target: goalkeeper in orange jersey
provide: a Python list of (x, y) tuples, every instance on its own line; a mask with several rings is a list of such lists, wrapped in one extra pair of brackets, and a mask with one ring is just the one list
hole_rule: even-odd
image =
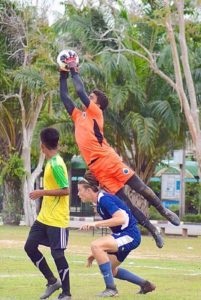
[[(75, 138), (81, 154), (85, 161), (89, 169), (99, 182), (102, 188), (108, 192), (116, 195), (121, 199), (123, 199), (132, 211), (133, 214), (140, 224), (149, 230), (153, 236), (159, 249), (163, 247), (163, 240), (156, 228), (137, 207), (133, 205), (124, 191), (124, 186), (129, 185), (134, 190), (141, 195), (152, 205), (159, 211), (159, 213), (177, 227), (180, 223), (179, 217), (174, 213), (162, 205), (160, 200), (156, 195), (138, 176), (135, 172), (124, 163), (120, 157), (106, 141), (103, 130), (104, 124), (103, 112), (108, 105), (108, 99), (104, 93), (98, 89), (94, 89), (88, 96), (86, 92), (82, 81), (78, 73), (78, 69), (75, 52), (69, 50), (69, 54), (63, 58), (63, 59), (67, 66), (67, 71), (60, 71), (60, 97), (68, 113), (71, 117), (75, 126)], [(84, 111), (79, 110), (74, 104), (68, 93), (67, 81), (68, 73), (70, 72), (77, 94), (85, 107)]]

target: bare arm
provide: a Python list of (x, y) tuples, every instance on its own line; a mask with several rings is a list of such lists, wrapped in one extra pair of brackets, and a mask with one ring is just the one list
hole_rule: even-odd
[(121, 210), (117, 210), (112, 216), (112, 218), (105, 220), (98, 221), (94, 222), (92, 222), (82, 225), (80, 229), (83, 230), (89, 230), (90, 228), (99, 227), (114, 227), (119, 225), (123, 225), (125, 222), (125, 216), (124, 214)]
[(69, 188), (63, 188), (63, 189), (47, 190), (35, 190), (30, 193), (29, 196), (32, 200), (34, 200), (44, 196), (62, 196), (69, 195)]
[(99, 227), (113, 227), (117, 226), (122, 225), (125, 223), (125, 217), (124, 213), (120, 210), (116, 211), (112, 216), (112, 218), (106, 220), (96, 221), (95, 223), (96, 225), (94, 226)]

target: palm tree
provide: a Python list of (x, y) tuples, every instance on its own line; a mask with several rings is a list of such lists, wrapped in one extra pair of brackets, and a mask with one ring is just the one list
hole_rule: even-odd
[[(54, 34), (49, 27), (47, 21), (38, 17), (36, 11), (33, 7), (25, 7), (21, 8), (14, 5), (6, 6), (0, 12), (1, 26), (1, 30), (4, 34), (4, 44), (6, 44), (7, 50), (12, 67), (9, 73), (9, 77), (12, 83), (2, 96), (3, 101), (7, 102), (7, 107), (13, 119), (13, 123), (15, 127), (15, 134), (17, 139), (15, 147), (22, 159), (25, 172), (23, 183), (23, 192), (25, 219), (27, 225), (31, 225), (36, 217), (35, 204), (29, 200), (29, 193), (33, 188), (34, 182), (36, 178), (41, 171), (44, 158), (41, 155), (36, 169), (32, 172), (31, 167), (31, 147), (33, 135), (37, 120), (44, 103), (50, 99), (56, 94), (55, 90), (56, 86), (55, 82), (56, 70), (51, 53), (56, 53), (56, 48), (54, 48)], [(8, 102), (12, 100), (12, 107)]]
[[(167, 153), (178, 145), (178, 141), (182, 141), (184, 135), (181, 129), (182, 119), (176, 96), (172, 92), (168, 85), (158, 78), (151, 72), (147, 63), (140, 58), (135, 58), (130, 54), (115, 52), (118, 47), (118, 34), (122, 34), (120, 27), (126, 23), (128, 29), (123, 39), (123, 43), (129, 48), (133, 48), (135, 46), (130, 38), (130, 34), (139, 35), (146, 40), (146, 44), (153, 48), (157, 48), (162, 47), (156, 38), (157, 34), (149, 30), (149, 28), (141, 26), (140, 30), (137, 28), (129, 26), (129, 17), (121, 12), (113, 10), (109, 11), (110, 19), (106, 18), (100, 6), (97, 10), (87, 7), (81, 11), (74, 10), (72, 15), (72, 7), (70, 7), (63, 19), (57, 23), (57, 32), (63, 40), (64, 36), (68, 37), (66, 47), (74, 46), (72, 41), (76, 41), (77, 49), (81, 55), (84, 61), (81, 67), (81, 74), (84, 74), (84, 80), (87, 87), (91, 87), (91, 78), (93, 71), (99, 69), (100, 77), (95, 77), (98, 73), (94, 71), (93, 83), (100, 88), (104, 89), (108, 95), (110, 100), (110, 108), (107, 113), (106, 118), (105, 131), (106, 137), (128, 164), (133, 167), (144, 181), (148, 182), (152, 175), (156, 165)], [(103, 51), (108, 48), (114, 49), (114, 53), (106, 51)], [(95, 67), (86, 70), (85, 66), (90, 65)]]

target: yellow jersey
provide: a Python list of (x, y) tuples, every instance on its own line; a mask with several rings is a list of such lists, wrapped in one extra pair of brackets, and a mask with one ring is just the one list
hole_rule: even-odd
[[(56, 227), (65, 228), (69, 226), (69, 218), (70, 220), (69, 211), (69, 195), (63, 196), (43, 196), (43, 199), (41, 209), (37, 218), (38, 221), (47, 225)], [(68, 188), (69, 186), (68, 179), (68, 175), (66, 166), (61, 156), (57, 154), (47, 161), (45, 168), (44, 175), (44, 190), (50, 190)]]

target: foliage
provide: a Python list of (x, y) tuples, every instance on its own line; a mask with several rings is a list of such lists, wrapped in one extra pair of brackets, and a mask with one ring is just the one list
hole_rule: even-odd
[(15, 154), (10, 154), (10, 156), (6, 163), (1, 163), (4, 165), (1, 172), (1, 181), (10, 180), (12, 180), (19, 183), (23, 178), (25, 174), (23, 163), (22, 159), (20, 158), (18, 153), (13, 153)]
[[(37, 7), (31, 6), (27, 3), (17, 3), (14, 5), (3, 5), (4, 9), (0, 9), (0, 37), (1, 43), (5, 49), (1, 52), (8, 54), (3, 57), (5, 66), (4, 74), (10, 79), (0, 87), (0, 100), (2, 101), (4, 110), (0, 109), (3, 117), (0, 122), (0, 138), (3, 142), (0, 147), (0, 155), (3, 155), (3, 151), (7, 153), (6, 160), (13, 149), (23, 158), (24, 168), (26, 171), (24, 180), (18, 181), (19, 185), (23, 185), (24, 201), (24, 207), (30, 207), (30, 209), (25, 210), (26, 220), (31, 219), (34, 213), (34, 204), (32, 207), (27, 196), (30, 191), (27, 189), (32, 189), (32, 183), (37, 175), (40, 171), (40, 166), (34, 174), (31, 174), (31, 163), (30, 152), (34, 129), (41, 110), (46, 107), (47, 102), (49, 106), (49, 111), (51, 111), (51, 103), (56, 94), (56, 75), (58, 79), (55, 60), (57, 48), (55, 41), (55, 35), (48, 23), (45, 13), (40, 17)], [(16, 180), (16, 175), (13, 170), (10, 170), (9, 176), (3, 173), (4, 179), (4, 200), (8, 209), (12, 196), (7, 194), (6, 189), (9, 185), (13, 195), (13, 201), (16, 201), (14, 194), (18, 194), (18, 190), (14, 192), (16, 185), (12, 183)], [(5, 169), (9, 166), (11, 164), (6, 164)], [(1, 72), (1, 59), (0, 61), (0, 74)], [(7, 146), (5, 150), (2, 144)], [(21, 169), (16, 169), (19, 173)], [(31, 214), (33, 207), (33, 214)]]
[[(34, 133), (32, 144), (32, 167), (36, 167), (39, 154), (39, 133), (42, 128), (49, 126), (55, 126), (61, 132), (61, 151), (66, 161), (70, 161), (72, 155), (78, 152), (75, 142), (71, 120), (66, 115), (57, 93), (58, 85), (58, 74), (56, 70), (56, 54), (60, 49), (73, 47), (78, 52), (80, 59), (80, 72), (87, 90), (97, 87), (105, 91), (110, 101), (110, 106), (105, 115), (105, 135), (109, 142), (130, 166), (134, 168), (144, 181), (148, 182), (153, 174), (156, 164), (172, 150), (182, 146), (185, 139), (187, 126), (180, 108), (178, 98), (170, 87), (150, 70), (148, 62), (138, 56), (134, 56), (130, 51), (145, 53), (139, 46), (140, 42), (153, 54), (158, 66), (163, 71), (171, 78), (175, 77), (172, 60), (171, 51), (163, 21), (164, 14), (161, 1), (143, 1), (142, 14), (137, 14), (127, 9), (122, 1), (118, 1), (117, 5), (107, 4), (101, 0), (99, 6), (90, 5), (93, 1), (83, 7), (65, 3), (65, 13), (53, 27), (49, 27), (45, 15), (41, 19), (38, 15), (36, 7), (12, 5), (9, 1), (2, 1), (0, 7), (0, 18), (9, 17), (15, 11), (13, 19), (19, 26), (9, 26), (16, 23), (8, 22), (6, 26), (1, 25), (0, 42), (0, 70), (1, 94), (17, 93), (23, 87), (22, 94), (26, 116), (25, 124), (28, 128), (35, 113), (35, 106), (38, 102), (38, 96), (43, 95), (45, 100)], [(21, 122), (20, 105), (15, 97), (3, 103), (0, 107), (1, 114), (0, 123), (0, 154), (9, 153), (14, 148), (21, 154), (23, 144)], [(186, 28), (190, 59), (193, 76), (195, 82), (197, 95), (201, 100), (200, 27), (198, 22), (190, 22), (194, 13), (187, 4), (185, 11), (189, 16)], [(76, 103), (78, 103), (71, 80), (69, 77), (69, 91)], [(120, 47), (125, 47), (129, 52), (116, 52)], [(26, 67), (21, 63), (27, 55)], [(24, 24), (25, 32), (20, 24)], [(23, 39), (17, 38), (19, 33)], [(30, 104), (34, 104), (31, 111)], [(115, 52), (109, 52), (111, 48)], [(175, 27), (176, 33), (179, 28)], [(23, 40), (23, 45), (19, 44)]]
[[(157, 211), (155, 207), (151, 206), (150, 205), (149, 212), (149, 219), (156, 220), (167, 220), (162, 216), (161, 215), (158, 211)], [(174, 212), (178, 215), (179, 215), (179, 206), (177, 205), (171, 205), (169, 208), (170, 210)]]
[(185, 222), (200, 223), (201, 223), (201, 214), (187, 214), (183, 217), (183, 221)]
[(161, 186), (161, 181), (150, 181), (149, 183), (149, 187), (154, 191), (159, 198), (160, 198)]
[[(194, 218), (193, 215), (195, 215), (195, 219), (195, 220), (200, 217), (196, 217), (196, 216), (200, 214), (201, 204), (201, 187), (200, 183), (192, 182), (186, 182), (185, 187), (185, 210), (186, 214), (183, 220), (186, 220), (186, 215), (187, 217), (188, 218)], [(149, 186), (151, 187), (158, 196), (160, 196), (161, 184), (160, 182), (150, 182)], [(150, 218), (153, 218), (159, 220), (163, 218), (160, 215), (154, 208), (150, 207), (149, 212), (150, 214)], [(170, 209), (178, 214), (179, 214), (179, 207), (176, 205), (172, 205)]]
[(151, 206), (149, 208), (149, 219), (154, 220), (164, 220), (166, 219), (162, 216), (161, 215), (156, 209), (155, 207)]
[(196, 213), (200, 214), (201, 210), (201, 187), (200, 183), (186, 183), (185, 188), (185, 197), (186, 213)]
[(11, 154), (8, 160), (5, 162), (2, 170), (0, 176), (2, 182), (3, 192), (3, 206), (2, 217), (4, 224), (19, 224), (21, 217), (23, 208), (23, 204), (22, 189), (21, 191), (23, 177), (25, 176), (25, 172), (23, 167), (23, 163), (17, 152)]
[[(58, 21), (54, 28), (58, 36), (58, 40), (62, 43), (64, 36), (69, 38), (66, 41), (66, 47), (75, 46), (81, 58), (81, 74), (87, 89), (91, 89), (92, 84), (105, 91), (109, 98), (110, 102), (110, 106), (105, 115), (105, 134), (108, 140), (129, 165), (134, 168), (139, 175), (147, 182), (152, 175), (156, 164), (171, 150), (180, 146), (184, 138), (184, 134), (185, 128), (177, 97), (175, 95), (166, 83), (150, 72), (148, 64), (142, 59), (134, 56), (128, 53), (116, 53), (108, 52), (107, 49), (117, 50), (119, 46), (118, 41), (131, 50), (139, 50), (133, 39), (139, 37), (141, 43), (145, 43), (152, 50), (158, 52), (163, 51), (165, 41), (160, 37), (165, 33), (163, 29), (158, 30), (157, 27), (152, 27), (146, 24), (146, 19), (136, 23), (125, 9), (119, 2), (119, 10), (109, 6), (107, 10), (102, 2), (98, 8), (93, 8), (86, 6), (82, 9), (74, 9), (72, 14), (72, 6), (66, 8), (66, 13), (63, 18)], [(98, 68), (100, 70), (101, 80), (97, 73), (92, 72)], [(167, 69), (172, 71), (172, 63), (170, 59), (170, 64)]]

